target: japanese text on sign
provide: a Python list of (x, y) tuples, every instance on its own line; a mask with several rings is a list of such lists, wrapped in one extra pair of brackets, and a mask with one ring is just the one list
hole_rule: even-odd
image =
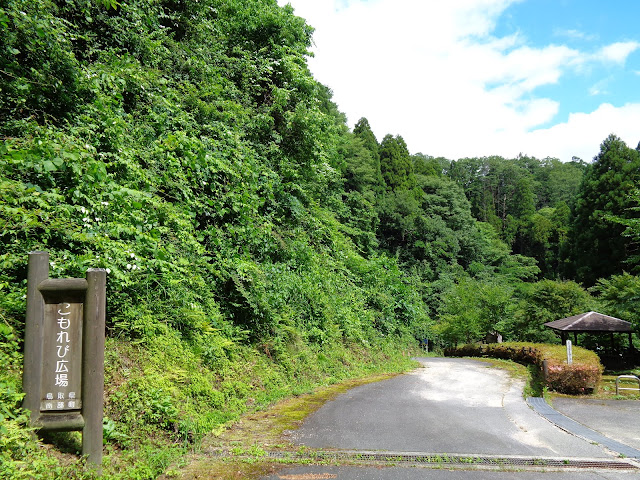
[(82, 317), (82, 304), (65, 302), (56, 304), (48, 304), (45, 311), (44, 346), (44, 365), (42, 383), (42, 391), (41, 410), (47, 411), (56, 410), (75, 410), (81, 407), (80, 391), (81, 367), (81, 339)]

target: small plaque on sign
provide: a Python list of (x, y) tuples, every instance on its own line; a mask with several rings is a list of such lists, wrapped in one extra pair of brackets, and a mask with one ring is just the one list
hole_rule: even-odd
[(83, 303), (64, 302), (58, 303), (46, 303), (45, 308), (43, 330), (44, 337), (43, 348), (43, 363), (40, 411), (56, 411), (81, 410), (82, 347)]

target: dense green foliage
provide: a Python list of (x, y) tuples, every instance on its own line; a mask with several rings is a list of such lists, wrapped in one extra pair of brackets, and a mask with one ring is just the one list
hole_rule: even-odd
[[(556, 341), (541, 323), (600, 305), (636, 321), (637, 278), (621, 270), (636, 265), (637, 211), (626, 177), (637, 165), (637, 154), (613, 136), (606, 140), (593, 165), (549, 159), (488, 157), (451, 160), (410, 153), (401, 135), (387, 135), (379, 143), (364, 117), (350, 132), (327, 87), (315, 81), (306, 64), (313, 28), (274, 0), (0, 0), (0, 426), (1, 473), (16, 478), (85, 475), (44, 454), (25, 429), (26, 413), (19, 408), (27, 254), (38, 249), (51, 252), (51, 277), (82, 277), (90, 266), (108, 268), (107, 375), (105, 439), (110, 456), (108, 474), (115, 478), (152, 478), (205, 434), (218, 430), (244, 412), (321, 384), (372, 371), (409, 368), (403, 352), (427, 337), (438, 347), (499, 334), (510, 340)], [(592, 238), (615, 245), (606, 270), (588, 263)], [(596, 284), (601, 304), (572, 279)], [(598, 223), (586, 223), (590, 209), (598, 211)], [(606, 167), (617, 173), (601, 183)]]
[(629, 210), (635, 205), (630, 195), (637, 186), (640, 179), (640, 155), (637, 150), (630, 148), (615, 135), (611, 135), (602, 144), (599, 153), (585, 175), (575, 209), (575, 217), (570, 234), (572, 247), (571, 256), (577, 278), (589, 285), (593, 285), (597, 279), (620, 273), (629, 257), (634, 254), (637, 247), (623, 234), (624, 226), (611, 221), (611, 216), (623, 216), (627, 218), (637, 218), (639, 213)]
[(517, 253), (536, 258), (543, 277), (557, 279), (565, 276), (567, 251), (567, 237), (571, 222), (571, 212), (587, 165), (582, 160), (563, 163), (556, 159), (540, 160), (524, 156), (513, 159), (506, 159), (501, 157), (467, 158), (452, 162), (446, 174), (463, 187), (472, 207), (472, 212), (477, 219), (490, 223), (499, 233), (501, 238)]

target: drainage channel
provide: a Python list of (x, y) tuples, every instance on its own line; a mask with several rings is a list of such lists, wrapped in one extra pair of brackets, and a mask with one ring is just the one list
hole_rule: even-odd
[[(268, 458), (289, 461), (350, 463), (364, 464), (369, 463), (394, 465), (403, 464), (421, 465), (435, 467), (439, 466), (471, 468), (528, 469), (580, 470), (589, 469), (622, 470), (640, 470), (640, 464), (628, 459), (596, 459), (510, 456), (472, 455), (438, 454), (394, 452), (348, 451), (315, 451), (295, 452), (277, 451), (265, 452), (263, 456)], [(221, 456), (233, 456), (227, 452), (220, 451), (211, 453)]]

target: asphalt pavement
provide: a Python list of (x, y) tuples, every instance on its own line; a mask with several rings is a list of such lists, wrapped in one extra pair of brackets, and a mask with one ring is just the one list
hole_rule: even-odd
[(638, 478), (638, 472), (603, 471), (536, 472), (513, 471), (453, 470), (417, 468), (387, 467), (321, 466), (305, 466), (285, 468), (279, 472), (263, 478), (263, 480), (328, 480), (332, 479), (341, 480), (630, 480)]
[[(637, 431), (632, 431), (633, 424), (638, 423), (636, 419), (628, 417), (629, 423), (623, 426), (626, 417), (618, 415), (621, 405), (611, 404), (602, 411), (600, 415), (596, 415), (593, 408), (590, 416), (588, 407), (584, 405), (582, 409), (577, 408), (581, 399), (577, 399), (567, 404), (567, 409), (583, 414), (582, 422), (579, 422), (548, 405), (543, 398), (528, 398), (527, 403), (539, 414), (558, 427), (593, 444), (597, 444), (604, 448), (609, 450), (612, 454), (632, 458), (640, 462), (640, 450), (630, 446), (630, 442), (624, 443), (615, 439), (615, 434), (606, 435), (595, 429), (604, 427), (609, 432), (617, 431), (630, 439), (637, 437)], [(606, 423), (606, 419), (616, 422), (614, 424)]]
[(614, 439), (640, 451), (640, 401), (634, 400), (607, 400), (564, 398), (560, 397), (553, 400), (552, 406), (555, 410), (580, 423), (610, 438)]
[(591, 457), (607, 457), (603, 450), (555, 427), (528, 407), (522, 396), (523, 383), (510, 377), (507, 372), (474, 360), (447, 358), (419, 359), (425, 368), (381, 382), (360, 386), (341, 395), (307, 418), (301, 427), (292, 434), (293, 443), (316, 448), (328, 448), (460, 454), (521, 455)]
[[(350, 459), (358, 458), (358, 452), (389, 455), (390, 461), (338, 467), (336, 463), (352, 464), (357, 462), (329, 462), (325, 465), (287, 467), (263, 480), (376, 479), (396, 479), (473, 480), (510, 478), (525, 479), (615, 479), (640, 478), (640, 471), (632, 460), (620, 459), (611, 451), (559, 428), (529, 407), (522, 397), (522, 382), (512, 378), (505, 372), (474, 360), (443, 358), (419, 359), (424, 367), (388, 380), (355, 388), (326, 403), (321, 409), (308, 417), (300, 428), (290, 435), (295, 444), (328, 452), (350, 452)], [(638, 403), (628, 406), (631, 410), (622, 416), (612, 414), (589, 415), (589, 406), (573, 407), (566, 402), (556, 408), (584, 414), (582, 420), (587, 422), (599, 419), (604, 424), (613, 419), (623, 424)], [(431, 462), (435, 456), (479, 463), (466, 468), (460, 463), (420, 465), (421, 461)], [(502, 462), (498, 469), (479, 464), (495, 458)], [(637, 439), (639, 429), (626, 422), (631, 437)], [(533, 472), (531, 465), (543, 465)]]

